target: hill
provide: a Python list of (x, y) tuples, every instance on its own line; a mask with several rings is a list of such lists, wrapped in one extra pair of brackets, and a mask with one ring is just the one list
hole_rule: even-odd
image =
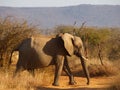
[(76, 21), (78, 26), (81, 25), (82, 22), (86, 21), (88, 23), (85, 25), (91, 26), (106, 27), (120, 27), (120, 5), (80, 5), (76, 6), (60, 7), (0, 7), (0, 16), (4, 17), (9, 15), (10, 16), (15, 16), (17, 18), (21, 19), (21, 18), (26, 20), (30, 23), (32, 23), (36, 25), (38, 25), (42, 28), (48, 29), (46, 28), (52, 28), (56, 26), (57, 25), (74, 25), (72, 24)]

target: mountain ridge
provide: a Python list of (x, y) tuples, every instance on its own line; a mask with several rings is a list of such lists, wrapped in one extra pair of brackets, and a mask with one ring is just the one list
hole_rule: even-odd
[(14, 16), (20, 19), (24, 19), (28, 21), (29, 23), (33, 23), (35, 25), (39, 25), (39, 27), (47, 29), (48, 28), (52, 28), (59, 25), (73, 25), (73, 24), (76, 20), (77, 24), (75, 25), (80, 26), (84, 21), (88, 22), (85, 24), (88, 26), (107, 27), (120, 27), (120, 20), (119, 15), (120, 17), (120, 5), (95, 5), (84, 4), (80, 5), (73, 6), (59, 7), (6, 7), (0, 6), (0, 16), (4, 17), (7, 16)]

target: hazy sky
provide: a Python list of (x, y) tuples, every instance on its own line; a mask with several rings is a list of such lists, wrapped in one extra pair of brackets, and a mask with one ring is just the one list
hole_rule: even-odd
[(105, 4), (110, 5), (108, 4), (116, 5), (120, 5), (120, 0), (0, 0), (0, 6), (5, 6), (20, 7), (53, 7), (68, 6), (72, 5), (87, 4)]

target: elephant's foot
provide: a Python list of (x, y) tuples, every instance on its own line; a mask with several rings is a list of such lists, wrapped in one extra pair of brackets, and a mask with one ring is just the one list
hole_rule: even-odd
[(87, 84), (88, 85), (91, 83), (88, 81)]
[(51, 85), (55, 86), (59, 86), (59, 84), (58, 83), (54, 83)]
[(68, 83), (70, 84), (68, 85), (73, 85), (78, 84), (74, 81), (72, 81)]

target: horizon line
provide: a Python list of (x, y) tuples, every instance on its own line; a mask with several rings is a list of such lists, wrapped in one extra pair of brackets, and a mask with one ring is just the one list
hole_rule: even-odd
[(106, 5), (107, 6), (120, 6), (119, 4), (78, 4), (76, 5), (71, 5), (59, 6), (14, 6), (4, 5), (0, 5), (0, 7), (10, 7), (23, 8), (34, 8), (38, 7), (45, 8), (50, 8), (54, 7), (56, 8), (59, 7), (57, 8), (62, 7), (73, 7), (71, 6), (75, 7), (74, 6), (87, 5), (91, 5), (102, 6)]

